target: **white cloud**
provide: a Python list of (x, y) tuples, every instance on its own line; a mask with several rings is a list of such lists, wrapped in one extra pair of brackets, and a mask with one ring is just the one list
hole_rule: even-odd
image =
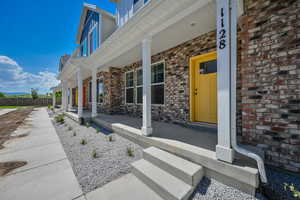
[(31, 88), (35, 88), (39, 89), (39, 93), (44, 93), (49, 92), (50, 88), (55, 86), (60, 82), (56, 78), (56, 74), (51, 72), (45, 71), (40, 72), (37, 74), (35, 74), (23, 71), (22, 67), (18, 65), (18, 63), (9, 57), (0, 55), (0, 92), (29, 92)]

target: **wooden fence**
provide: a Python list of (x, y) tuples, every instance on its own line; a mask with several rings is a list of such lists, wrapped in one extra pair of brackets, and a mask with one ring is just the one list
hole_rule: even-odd
[[(40, 98), (33, 100), (35, 99), (29, 98), (0, 98), (0, 106), (45, 106), (52, 105), (53, 98)], [(57, 105), (61, 104), (61, 98), (56, 98), (56, 103)]]

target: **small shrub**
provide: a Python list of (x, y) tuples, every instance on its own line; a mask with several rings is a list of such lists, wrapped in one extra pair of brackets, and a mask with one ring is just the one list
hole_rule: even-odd
[(109, 142), (113, 142), (114, 140), (113, 135), (108, 135), (107, 138)]
[(286, 183), (284, 183), (284, 188), (287, 192), (287, 190), (291, 192), (292, 193), (294, 198), (300, 199), (300, 192), (294, 185), (294, 184), (289, 185)]
[(55, 120), (58, 124), (59, 123), (63, 124), (65, 122), (64, 117), (61, 113), (59, 116), (58, 114), (55, 118)]
[(130, 157), (134, 157), (134, 149), (130, 146), (128, 147), (127, 148), (127, 155)]
[(87, 144), (87, 141), (84, 139), (83, 138), (80, 142), (80, 144), (85, 145)]
[(93, 150), (91, 155), (92, 155), (93, 158), (98, 158), (98, 154), (97, 154), (96, 150)]
[(47, 106), (49, 111), (51, 109), (51, 105), (50, 105)]
[(91, 126), (89, 122), (85, 122), (87, 123), (85, 124), (88, 129), (90, 126)]
[(74, 131), (73, 134), (73, 136), (76, 136), (76, 131)]

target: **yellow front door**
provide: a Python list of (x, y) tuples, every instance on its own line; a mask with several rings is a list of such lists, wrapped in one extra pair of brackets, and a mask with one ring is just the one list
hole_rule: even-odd
[(75, 99), (75, 104), (78, 105), (78, 88), (76, 88), (76, 91), (75, 94), (76, 92), (75, 96), (76, 94)]
[(217, 123), (217, 67), (216, 52), (212, 52), (214, 53), (209, 53), (191, 58), (190, 75), (191, 73), (191, 121), (203, 122), (212, 123)]

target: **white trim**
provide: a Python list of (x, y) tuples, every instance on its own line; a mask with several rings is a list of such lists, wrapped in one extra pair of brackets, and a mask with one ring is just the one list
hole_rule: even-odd
[[(133, 105), (135, 104), (134, 91), (134, 85), (135, 87), (134, 78), (134, 70), (131, 70), (124, 73), (124, 82), (125, 92), (125, 96), (124, 94), (125, 98), (124, 105)], [(126, 75), (128, 73), (133, 73), (133, 86), (131, 87), (127, 87), (126, 84), (127, 80)], [(133, 89), (133, 103), (127, 103), (127, 97), (126, 92), (127, 94), (127, 89)]]

